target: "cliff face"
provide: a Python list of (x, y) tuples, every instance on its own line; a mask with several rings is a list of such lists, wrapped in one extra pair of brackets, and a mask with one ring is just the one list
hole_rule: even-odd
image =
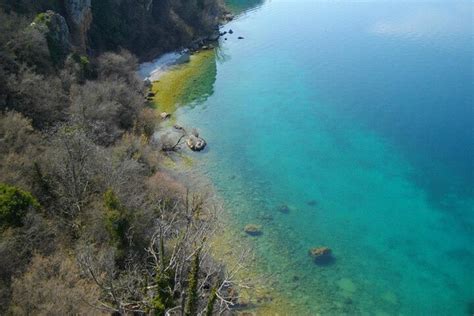
[(53, 11), (49, 10), (46, 12), (38, 15), (30, 26), (32, 28), (36, 29), (45, 37), (52, 60), (55, 64), (62, 62), (69, 53), (71, 49), (71, 40), (68, 26), (64, 17)]
[(218, 24), (223, 7), (221, 0), (96, 0), (92, 0), (92, 8), (93, 22), (90, 34), (91, 46), (97, 49), (112, 49), (118, 46), (126, 48), (141, 56), (145, 55), (150, 52), (158, 53), (174, 49), (187, 44), (194, 39), (205, 34), (212, 32)]
[(74, 48), (81, 53), (86, 53), (89, 49), (97, 51), (115, 50), (120, 47), (125, 48), (140, 56), (154, 55), (187, 45), (194, 39), (201, 36), (210, 34), (217, 26), (224, 6), (221, 0), (16, 0), (0, 0), (0, 7), (8, 12), (13, 11), (28, 15), (36, 15), (47, 10), (52, 10), (61, 15), (66, 19)]
[(84, 52), (86, 50), (88, 33), (92, 22), (92, 17), (91, 0), (65, 0), (64, 5), (68, 22), (72, 35), (74, 43)]

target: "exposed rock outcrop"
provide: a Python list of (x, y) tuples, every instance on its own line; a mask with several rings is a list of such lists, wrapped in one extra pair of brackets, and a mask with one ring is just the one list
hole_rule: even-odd
[(170, 114), (166, 112), (162, 112), (161, 114), (160, 112), (160, 116), (162, 120), (165, 120), (171, 117), (171, 114)]
[(207, 144), (205, 140), (201, 138), (194, 135), (190, 135), (186, 142), (189, 148), (194, 151), (199, 151), (203, 150), (206, 146)]
[(65, 0), (64, 3), (68, 21), (71, 29), (72, 37), (74, 42), (81, 50), (85, 51), (87, 42), (87, 34), (91, 25), (92, 21), (91, 0)]
[(70, 34), (68, 26), (64, 17), (53, 11), (49, 10), (45, 12), (38, 14), (31, 26), (39, 30), (45, 37), (47, 41), (49, 52), (54, 63), (62, 63), (69, 53), (72, 47)]

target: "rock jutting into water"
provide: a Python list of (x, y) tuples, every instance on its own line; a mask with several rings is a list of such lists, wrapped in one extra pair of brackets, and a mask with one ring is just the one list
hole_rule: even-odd
[(244, 231), (249, 235), (254, 236), (258, 236), (262, 234), (261, 227), (260, 225), (250, 224), (249, 224), (245, 226)]
[(194, 135), (190, 135), (186, 142), (189, 148), (194, 151), (199, 151), (203, 150), (206, 146), (207, 144), (205, 140), (201, 138)]
[(166, 119), (170, 118), (171, 116), (172, 115), (166, 112), (162, 112), (160, 115), (161, 119), (165, 120)]
[(228, 22), (233, 20), (234, 19), (234, 15), (230, 13), (226, 13), (223, 17), (224, 21)]
[(184, 50), (181, 54), (176, 60), (175, 62), (177, 65), (184, 64), (190, 62), (190, 57), (191, 55), (189, 50)]
[(147, 94), (147, 97), (150, 98), (154, 97), (155, 95), (155, 93), (151, 91), (150, 90)]

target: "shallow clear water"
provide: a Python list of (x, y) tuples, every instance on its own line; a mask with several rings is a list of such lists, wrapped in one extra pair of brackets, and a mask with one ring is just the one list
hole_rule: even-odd
[[(187, 126), (196, 126), (209, 143), (207, 151), (194, 155), (197, 164), (214, 182), (218, 191), (225, 199), (235, 227), (239, 232), (246, 223), (262, 224), (263, 235), (259, 237), (241, 237), (244, 242), (255, 247), (262, 271), (271, 275), (275, 288), (289, 298), (296, 313), (353, 314), (468, 315), (474, 308), (474, 148), (472, 2), (378, 2), (286, 1), (274, 0), (265, 2), (223, 28), (235, 31), (222, 42), (209, 78), (214, 84), (186, 106), (180, 108), (177, 119)], [(327, 265), (316, 265), (308, 255), (308, 249), (315, 246), (329, 246), (333, 251), (335, 260)], [(288, 214), (278, 213), (277, 206), (285, 203), (292, 209)]]

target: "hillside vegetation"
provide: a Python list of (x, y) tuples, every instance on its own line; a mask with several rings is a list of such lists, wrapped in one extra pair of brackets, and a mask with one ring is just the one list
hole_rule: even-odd
[(147, 86), (136, 74), (138, 60), (134, 54), (168, 50), (185, 44), (200, 34), (206, 34), (217, 25), (221, 4), (213, 0), (177, 1), (165, 0), (80, 0), (0, 1), (0, 314), (14, 315), (121, 314), (145, 314), (210, 315), (225, 310), (237, 298), (225, 270), (210, 257), (207, 241), (215, 229), (215, 212), (204, 195), (184, 186), (163, 170), (160, 162), (162, 155), (152, 140), (156, 120), (155, 113), (146, 103)]

